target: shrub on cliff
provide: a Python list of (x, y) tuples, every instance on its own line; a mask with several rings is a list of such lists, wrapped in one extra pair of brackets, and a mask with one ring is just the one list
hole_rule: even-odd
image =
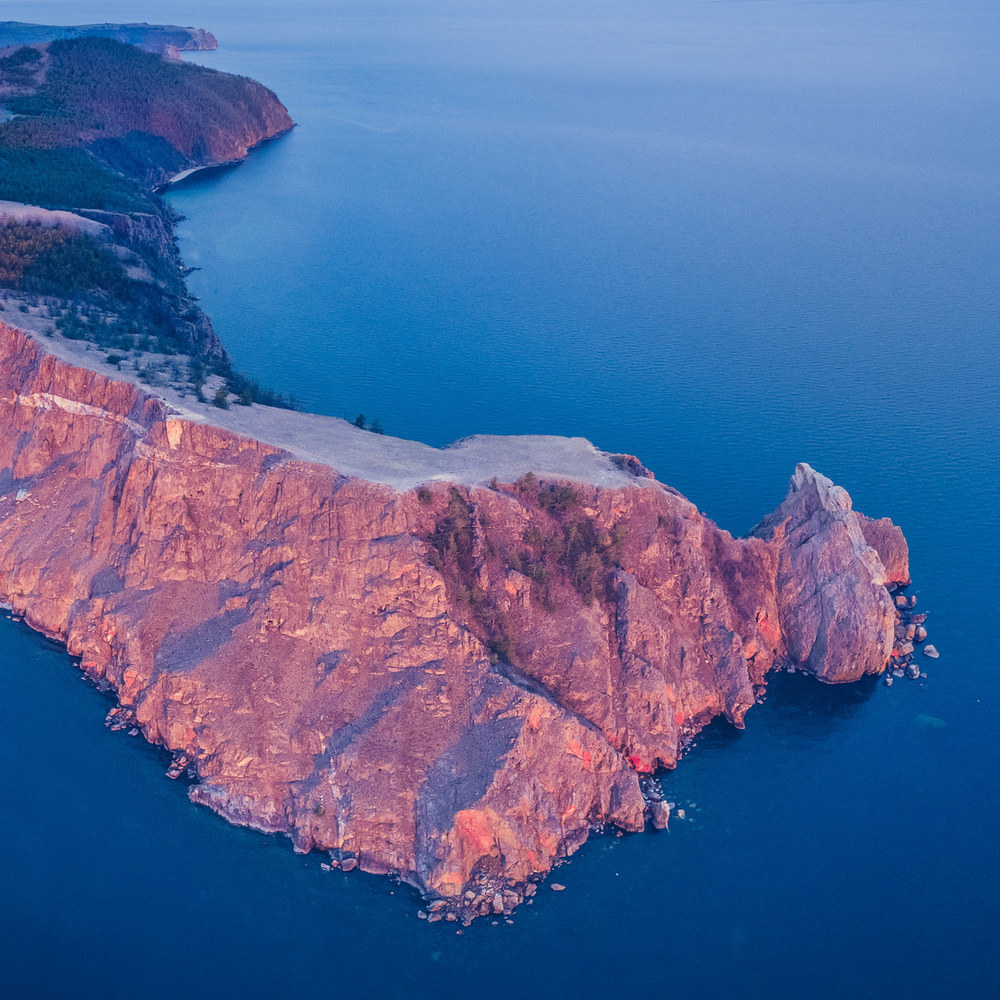
[(594, 519), (578, 512), (581, 500), (576, 490), (568, 485), (539, 483), (530, 472), (515, 484), (519, 492), (528, 499), (534, 498), (539, 508), (555, 521), (553, 530), (544, 533), (539, 523), (531, 523), (521, 537), (526, 548), (507, 552), (505, 558), (507, 565), (541, 585), (546, 608), (553, 608), (553, 595), (550, 583), (559, 577), (567, 580), (588, 605), (604, 598), (612, 567), (617, 564), (627, 529), (622, 521), (615, 524), (610, 533), (596, 531)]
[(225, 379), (225, 386), (230, 393), (237, 397), (241, 405), (248, 405), (253, 403), (285, 409), (296, 409), (296, 401), (293, 397), (271, 391), (262, 387), (258, 382), (235, 371), (227, 361), (214, 366), (214, 371)]
[(580, 505), (579, 497), (575, 489), (568, 485), (556, 484), (548, 484), (539, 491), (537, 499), (540, 508), (555, 516), (561, 516)]
[(457, 488), (452, 487), (447, 512), (437, 523), (429, 540), (442, 560), (450, 560), (466, 582), (473, 569), (473, 550), (472, 507)]

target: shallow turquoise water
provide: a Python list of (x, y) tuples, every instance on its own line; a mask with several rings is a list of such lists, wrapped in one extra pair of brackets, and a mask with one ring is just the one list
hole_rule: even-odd
[[(429, 3), (268, 6), (207, 0), (202, 4), (31, 3), (31, 20), (164, 19), (210, 27), (224, 47), (198, 61), (261, 78), (283, 98), (300, 127), (230, 172), (174, 191), (191, 284), (240, 368), (325, 413), (378, 416), (391, 432), (441, 444), (473, 431), (582, 433), (606, 449), (632, 452), (726, 527), (742, 533), (780, 500), (795, 462), (805, 459), (847, 487), (862, 511), (895, 518), (911, 542), (915, 588), (941, 656), (925, 682), (831, 688), (783, 676), (740, 734), (718, 725), (667, 780), (671, 798), (698, 805), (668, 834), (595, 838), (558, 874), (568, 892), (545, 892), (508, 927), (474, 926), (463, 934), (418, 922), (411, 890), (365, 875), (326, 875), (279, 840), (232, 828), (187, 801), (156, 750), (101, 725), (107, 701), (79, 680), (66, 656), (17, 624), (0, 620), (2, 778), (5, 982), (25, 996), (327, 995), (336, 991), (405, 996), (674, 992), (780, 997), (993, 997), (997, 987), (997, 614), (989, 579), (998, 559), (998, 248), (998, 19), (995, 4), (968, 2), (690, 3), (474, 4)], [(26, 18), (25, 5), (0, 2), (0, 18)]]

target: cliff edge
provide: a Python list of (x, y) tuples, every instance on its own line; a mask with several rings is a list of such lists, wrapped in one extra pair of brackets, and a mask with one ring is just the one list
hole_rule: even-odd
[(299, 850), (325, 849), (341, 867), (398, 874), (461, 919), (508, 911), (534, 889), (533, 881), (605, 823), (634, 831), (666, 821), (665, 804), (644, 799), (642, 776), (675, 764), (686, 740), (719, 714), (740, 727), (772, 668), (794, 664), (831, 683), (886, 669), (898, 616), (886, 584), (908, 582), (905, 539), (891, 521), (871, 521), (852, 509), (848, 494), (806, 465), (797, 466), (787, 498), (748, 538), (733, 538), (627, 456), (594, 456), (620, 477), (545, 478), (526, 466), (503, 483), (433, 480), (407, 490), (338, 471), (336, 455), (308, 463), (283, 448), (185, 417), (137, 386), (61, 361), (19, 330), (0, 326), (0, 592), (31, 626), (66, 643), (90, 676), (115, 688), (124, 718), (175, 754), (174, 775), (193, 769), (192, 797), (234, 822), (289, 835)]

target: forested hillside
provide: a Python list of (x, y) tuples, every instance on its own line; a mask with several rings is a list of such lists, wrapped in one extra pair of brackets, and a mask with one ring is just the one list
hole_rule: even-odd
[(255, 142), (291, 128), (291, 120), (272, 92), (252, 80), (185, 63), (169, 61), (120, 42), (103, 38), (77, 38), (17, 49), (0, 61), (0, 93), (8, 92), (7, 107), (16, 117), (0, 124), (0, 199), (25, 200), (19, 196), (32, 192), (32, 200), (50, 207), (133, 211), (151, 209), (151, 189), (184, 168), (240, 159)]

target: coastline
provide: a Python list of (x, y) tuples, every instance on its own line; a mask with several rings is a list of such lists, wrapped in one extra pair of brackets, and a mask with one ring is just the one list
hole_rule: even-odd
[(253, 152), (268, 144), (287, 136), (298, 126), (294, 121), (290, 126), (270, 136), (266, 136), (247, 148), (242, 155), (225, 161), (212, 162), (191, 167), (181, 171), (167, 178), (162, 184), (156, 185), (153, 189), (155, 193), (160, 194), (172, 187), (182, 183), (190, 178), (206, 172), (222, 171), (239, 166)]
[[(583, 438), (472, 436), (443, 449), (366, 432), (342, 420), (255, 405), (218, 408), (124, 372), (95, 346), (37, 330), (28, 335), (41, 354), (10, 365), (11, 427), (27, 425), (9, 467), (7, 559), (18, 602), (36, 627), (67, 642), (90, 675), (110, 681), (122, 699), (117, 714), (175, 753), (175, 771), (193, 766), (201, 780), (190, 794), (232, 822), (289, 834), (298, 850), (326, 849), (335, 867), (397, 873), (449, 908), (448, 920), (509, 913), (533, 893), (534, 882), (604, 822), (632, 831), (668, 825), (670, 809), (640, 777), (675, 764), (687, 739), (719, 714), (738, 727), (786, 656), (825, 681), (884, 671), (895, 613), (884, 588), (890, 576), (844, 491), (802, 465), (783, 504), (752, 538), (734, 540), (629, 457), (604, 454)], [(788, 600), (787, 576), (804, 592), (829, 597), (820, 611)], [(64, 529), (67, 540), (59, 552), (44, 555), (40, 541)], [(214, 163), (180, 172), (171, 182), (229, 164)], [(582, 485), (560, 494), (552, 480)], [(838, 573), (827, 579), (824, 561), (838, 562)], [(429, 919), (444, 919), (436, 901)]]
[(188, 168), (177, 173), (168, 178), (163, 184), (153, 190), (160, 192), (196, 174), (204, 171), (232, 165), (242, 161), (235, 160), (224, 164), (210, 164)]
[(443, 451), (364, 432), (334, 418), (316, 418), (341, 446), (386, 447), (382, 466), (419, 453), (463, 457), (462, 472), (478, 476), (464, 451), (496, 459), (513, 441), (519, 461), (561, 447), (611, 478), (611, 485), (559, 484), (542, 477), (470, 487), (449, 478), (406, 490), (312, 462), (174, 407), (133, 382), (69, 363), (24, 333), (4, 324), (0, 329), (0, 410), (11, 433), (0, 437), (0, 595), (31, 627), (65, 644), (90, 677), (115, 689), (120, 701), (107, 720), (173, 752), (170, 778), (192, 771), (189, 796), (235, 824), (288, 835), (299, 852), (326, 851), (332, 867), (396, 875), (425, 894), (431, 922), (511, 913), (534, 893), (534, 884), (604, 824), (628, 831), (667, 827), (670, 811), (650, 777), (674, 767), (694, 735), (720, 715), (738, 728), (766, 690), (768, 673), (791, 665), (832, 684), (886, 671), (899, 616), (886, 584), (909, 582), (906, 543), (899, 528), (854, 511), (848, 493), (805, 464), (797, 467), (784, 501), (747, 538), (735, 539), (667, 485), (629, 476), (582, 439), (469, 439)]
[[(473, 431), (578, 433), (606, 448), (631, 451), (727, 529), (741, 535), (776, 501), (799, 456), (849, 489), (857, 508), (902, 525), (913, 555), (911, 587), (942, 658), (914, 657), (926, 679), (885, 674), (834, 687), (799, 671), (770, 674), (766, 694), (738, 733), (721, 718), (692, 742), (676, 769), (652, 778), (670, 804), (669, 831), (596, 833), (511, 915), (429, 924), (419, 889), (397, 879), (341, 870), (326, 853), (295, 854), (288, 838), (233, 825), (187, 799), (194, 767), (167, 781), (171, 756), (122, 714), (102, 725), (119, 694), (91, 680), (64, 645), (3, 614), (7, 890), (4, 977), (13, 996), (117, 995), (140, 989), (148, 1000), (273, 996), (317, 1000), (332, 989), (416, 1000), (463, 1000), (471, 987), (492, 997), (678, 992), (766, 1000), (987, 996), (1000, 984), (995, 804), (1000, 791), (994, 676), (1000, 613), (990, 600), (969, 615), (971, 573), (1000, 559), (996, 384), (1000, 374), (991, 309), (1000, 185), (991, 184), (989, 83), (1000, 38), (999, 9), (977, 4), (683, 5), (475, 10), (424, 5), (380, 26), (375, 8), (336, 11), (310, 0), (292, 10), (216, 3), (201, 10), (224, 48), (189, 60), (249, 74), (277, 89), (301, 125), (292, 138), (240, 171), (198, 175), (161, 195), (189, 220), (175, 223), (184, 262), (200, 268), (185, 279), (243, 373), (326, 414), (379, 416), (388, 433), (439, 446)], [(495, 221), (505, 184), (521, 209), (488, 251), (489, 273), (468, 253), (441, 253)], [(420, 249), (485, 320), (467, 323), (464, 304), (417, 285)], [(449, 351), (454, 375), (437, 380), (430, 325), (468, 331)], [(398, 332), (345, 348), (353, 334), (398, 321)], [(451, 225), (456, 241), (426, 243), (433, 222)], [(308, 295), (308, 262), (332, 258)], [(550, 305), (570, 348), (546, 333)], [(277, 670), (288, 660), (282, 636), (271, 646)], [(339, 99), (361, 127), (332, 119)], [(35, 515), (35, 495), (14, 507), (22, 519)], [(378, 152), (406, 152), (378, 173)], [(483, 275), (490, 285), (472, 302), (471, 282)], [(330, 177), (329, 217), (316, 211)], [(602, 214), (582, 211), (603, 191)]]

